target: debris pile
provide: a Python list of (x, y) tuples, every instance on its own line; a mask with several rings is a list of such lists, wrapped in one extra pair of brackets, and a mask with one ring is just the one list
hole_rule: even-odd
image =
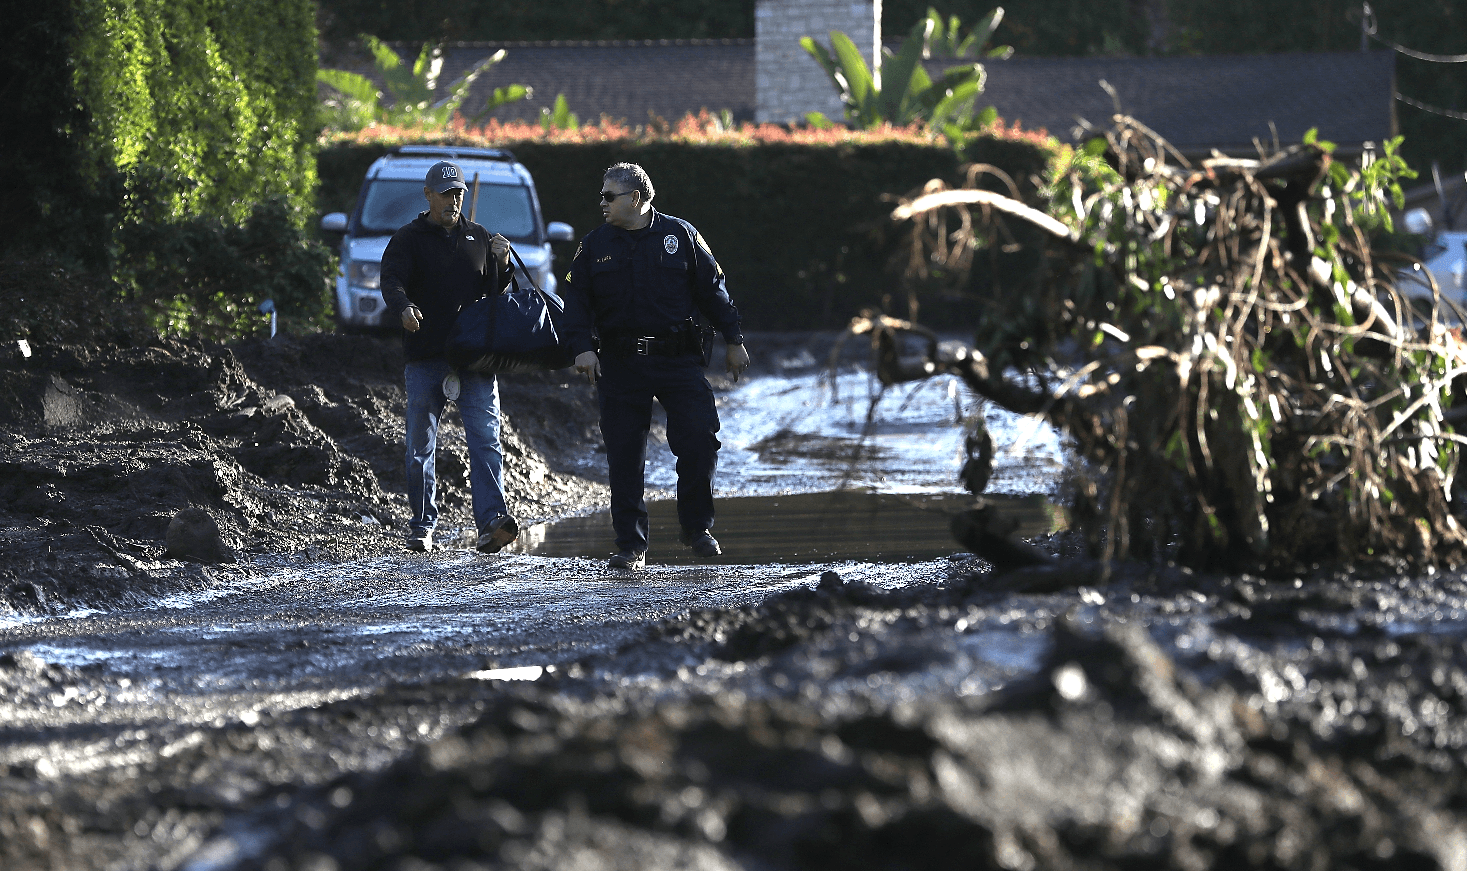
[[(958, 372), (975, 392), (1015, 412), (1042, 415), (1068, 435), (1090, 470), (1074, 482), (1072, 512), (1098, 557), (1174, 558), (1195, 566), (1284, 571), (1318, 562), (1401, 561), (1419, 565), (1460, 562), (1467, 533), (1452, 512), (1459, 437), (1442, 421), (1456, 379), (1467, 370), (1467, 354), (1451, 327), (1463, 318), (1445, 299), (1413, 303), (1395, 289), (1396, 260), (1372, 251), (1372, 238), (1391, 228), (1386, 206), (1406, 168), (1388, 142), (1381, 156), (1355, 169), (1331, 157), (1332, 145), (1311, 140), (1252, 161), (1218, 157), (1193, 165), (1138, 121), (1118, 116), (1115, 128), (1063, 161), (1043, 188), (1041, 209), (972, 185), (950, 191), (936, 181), (891, 213), (911, 231), (911, 275), (930, 274), (935, 263), (953, 275), (972, 268), (975, 249), (1025, 245), (1043, 252), (1024, 286), (995, 289), (973, 349), (942, 347), (917, 325), (871, 314), (852, 327), (873, 334), (883, 379), (891, 383), (943, 371)], [(904, 339), (914, 333), (927, 341), (921, 360), (903, 353)]]

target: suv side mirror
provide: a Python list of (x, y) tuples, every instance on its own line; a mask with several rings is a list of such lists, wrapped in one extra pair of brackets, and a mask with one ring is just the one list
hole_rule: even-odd
[(549, 240), (553, 242), (568, 242), (575, 241), (574, 232), (572, 226), (566, 223), (557, 221), (555, 222), (550, 222), (547, 227), (547, 235)]
[(345, 213), (337, 212), (333, 212), (322, 217), (320, 224), (322, 231), (342, 233), (347, 232), (348, 222), (348, 218)]

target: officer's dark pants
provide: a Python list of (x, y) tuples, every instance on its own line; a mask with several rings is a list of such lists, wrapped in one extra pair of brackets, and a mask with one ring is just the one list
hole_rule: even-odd
[(684, 530), (699, 531), (714, 526), (712, 483), (720, 443), (716, 435), (720, 428), (713, 393), (703, 373), (700, 355), (666, 356), (624, 356), (605, 354), (600, 358), (602, 373), (598, 383), (601, 431), (606, 448), (611, 491), (611, 512), (617, 550), (647, 551), (649, 539), (648, 515), (644, 495), (644, 473), (653, 398), (660, 401), (666, 413), (668, 445), (676, 457), (678, 518)]

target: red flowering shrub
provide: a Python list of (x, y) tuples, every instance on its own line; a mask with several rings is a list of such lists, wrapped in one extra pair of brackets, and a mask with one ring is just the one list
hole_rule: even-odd
[[(862, 145), (896, 142), (942, 146), (948, 144), (920, 123), (901, 128), (885, 124), (864, 131), (839, 125), (821, 128), (746, 122), (730, 126), (707, 110), (684, 116), (680, 121), (632, 125), (603, 116), (599, 121), (568, 129), (542, 126), (534, 122), (490, 120), (481, 126), (471, 126), (459, 116), (443, 127), (399, 127), (376, 125), (351, 133), (331, 133), (320, 140), (323, 147), (342, 145), (377, 145), (387, 147), (426, 141), (478, 147), (505, 147), (528, 142), (561, 144), (678, 142), (693, 145), (748, 147), (773, 144), (821, 146)], [(1027, 142), (1044, 149), (1054, 150), (1058, 146), (1045, 130), (1023, 130), (1018, 122), (1008, 127), (1000, 118), (991, 127), (968, 137)]]

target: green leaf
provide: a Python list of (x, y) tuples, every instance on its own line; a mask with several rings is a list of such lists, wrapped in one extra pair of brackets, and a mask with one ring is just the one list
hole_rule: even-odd
[(839, 61), (840, 70), (844, 74), (851, 104), (863, 111), (875, 93), (875, 85), (871, 72), (859, 50), (846, 34), (839, 31), (831, 31), (830, 36), (832, 49)]
[[(920, 63), (924, 42), (911, 37), (903, 42), (899, 52), (884, 65), (881, 71), (882, 80), (880, 92), (876, 96), (877, 110), (882, 118), (895, 125), (901, 126), (911, 122), (915, 114), (915, 105), (920, 94), (933, 85)], [(930, 26), (932, 21), (923, 22)]]
[(575, 113), (571, 112), (564, 94), (557, 95), (552, 108), (542, 108), (541, 126), (545, 129), (574, 129), (579, 126), (579, 118)]
[(385, 71), (395, 69), (401, 65), (401, 61), (397, 54), (375, 37), (367, 34), (361, 34), (362, 39), (373, 56), (375, 66), (381, 71)]
[[(974, 102), (981, 89), (977, 82), (970, 81), (954, 89), (931, 110), (932, 122), (939, 124), (952, 120), (965, 128), (969, 125)], [(996, 117), (996, 109), (989, 107), (985, 112), (992, 112), (992, 117)], [(979, 123), (978, 128), (986, 125)]]
[(360, 74), (342, 70), (320, 69), (317, 73), (317, 79), (348, 97), (363, 103), (375, 104), (382, 94), (373, 82)]
[(488, 115), (493, 111), (503, 105), (531, 97), (534, 91), (531, 87), (518, 84), (511, 84), (503, 87), (496, 88), (486, 100), (485, 108), (472, 120), (477, 122)]
[(440, 46), (425, 42), (422, 47), (412, 69), (414, 79), (422, 82), (428, 90), (436, 89), (437, 79), (441, 71), (442, 61), (442, 54)]
[(929, 8), (927, 16), (917, 22), (909, 32), (907, 40), (902, 43), (904, 49), (907, 42), (918, 41), (918, 52), (922, 55), (931, 45), (933, 40), (938, 40), (942, 39), (943, 27), (941, 20), (933, 9)]
[(448, 117), (459, 107), (467, 96), (474, 81), (490, 67), (503, 59), (507, 50), (501, 49), (477, 65), (467, 73), (451, 87), (449, 96), (440, 101), (438, 108), (448, 108)]
[[(387, 91), (394, 98), (393, 115), (409, 112), (408, 106), (415, 103), (426, 102), (432, 91), (424, 83), (420, 83), (414, 69), (404, 66), (394, 52), (374, 37), (367, 37), (379, 73), (382, 77)], [(424, 50), (430, 47), (425, 43)]]
[[(800, 45), (814, 58), (834, 81), (839, 68), (836, 62), (827, 49), (809, 36), (803, 36), (799, 41)], [(838, 90), (841, 85), (837, 82)]]
[(972, 35), (979, 45), (986, 44), (1003, 20), (1005, 10), (1001, 7), (996, 7), (975, 26)]

